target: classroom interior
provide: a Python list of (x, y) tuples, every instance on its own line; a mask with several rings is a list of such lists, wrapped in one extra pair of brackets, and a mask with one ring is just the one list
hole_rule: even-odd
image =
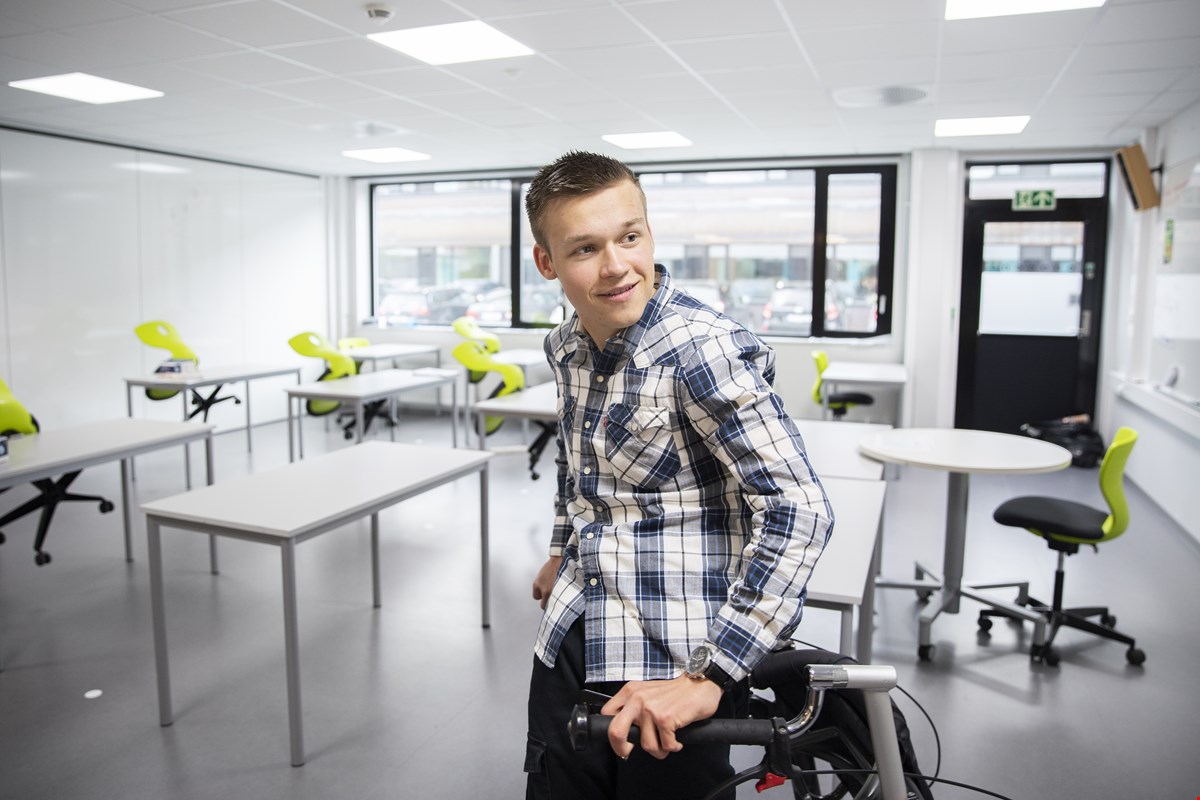
[[(537, 167), (574, 148), (613, 154), (647, 177), (650, 222), (674, 275), (691, 268), (689, 247), (729, 247), (720, 216), (693, 219), (713, 236), (687, 242), (668, 192), (690, 175), (824, 176), (873, 170), (884, 176), (874, 212), (887, 219), (887, 306), (874, 297), (872, 331), (846, 331), (825, 318), (821, 335), (759, 330), (778, 357), (776, 388), (791, 416), (819, 421), (827, 412), (812, 399), (814, 350), (837, 362), (904, 366), (908, 379), (846, 418), (920, 429), (962, 427), (964, 350), (976, 332), (960, 324), (978, 295), (963, 260), (974, 213), (972, 183), (1013, 174), (1024, 189), (1052, 183), (1065, 210), (1081, 165), (1098, 168), (1103, 280), (1094, 297), (1088, 412), (1105, 443), (1124, 425), (1140, 435), (1124, 474), (1131, 521), (1125, 536), (1068, 560), (1068, 601), (1108, 604), (1148, 658), (1134, 667), (1120, 645), (1068, 631), (1059, 636), (1060, 665), (1030, 663), (1030, 626), (1001, 623), (980, 634), (974, 602), (936, 620), (931, 658), (917, 656), (919, 600), (911, 591), (878, 588), (872, 617), (873, 663), (889, 664), (935, 725), (900, 695), (922, 770), (1016, 799), (1195, 795), (1200, 703), (1191, 674), (1200, 646), (1187, 612), (1200, 598), (1200, 336), (1189, 310), (1200, 291), (1200, 7), (1190, 0), (1121, 0), (1048, 13), (951, 20), (945, 0), (833, 4), (775, 0), (653, 0), (427, 0), (403, 5), (313, 0), (66, 0), (56, 3), (0, 2), (0, 378), (47, 432), (121, 418), (179, 420), (179, 402), (155, 402), (123, 381), (152, 373), (165, 356), (132, 333), (145, 320), (171, 320), (206, 365), (280, 364), (315, 382), (325, 366), (288, 345), (298, 332), (434, 347), (437, 353), (401, 366), (462, 370), (452, 352), (463, 338), (447, 324), (388, 320), (380, 228), (388, 202), (423, 187), (497, 186), (516, 197)], [(100, 515), (93, 504), (61, 504), (46, 539), (52, 562), (34, 563), (35, 514), (5, 526), (0, 558), (0, 797), (512, 797), (524, 792), (525, 704), (538, 609), (528, 589), (547, 545), (554, 487), (551, 452), (533, 481), (521, 452), (536, 431), (511, 419), (492, 437), (487, 504), (491, 542), (490, 628), (480, 627), (479, 482), (469, 475), (380, 511), (383, 604), (371, 608), (371, 525), (359, 519), (296, 550), (307, 763), (290, 766), (278, 557), (251, 542), (221, 540), (221, 574), (210, 574), (205, 539), (165, 528), (161, 536), (176, 721), (160, 727), (145, 504), (185, 491), (180, 447), (138, 455), (133, 483), (131, 562), (122, 557), (122, 508)], [(1054, 554), (1037, 538), (994, 522), (992, 510), (1017, 494), (1050, 494), (1103, 506), (1095, 468), (1073, 467), (1043, 474), (973, 474), (970, 484), (965, 571), (970, 577), (1025, 577), (1044, 596), (1053, 584)], [(289, 462), (288, 373), (226, 388), (244, 401), (212, 407), (215, 484), (284, 468)], [(882, 521), (881, 575), (911, 577), (914, 561), (938, 562), (948, 515), (945, 471), (890, 465)], [(485, 22), (531, 49), (525, 56), (436, 66), (380, 46), (367, 35), (469, 21)], [(513, 233), (487, 268), (509, 293), (492, 330), (504, 351), (540, 349), (546, 326), (510, 322), (531, 313), (525, 221), (505, 218)], [(479, 395), (466, 383), (403, 394), (394, 424), (376, 419), (366, 439), (449, 447), (452, 399), (466, 406)], [(22, 90), (9, 82), (79, 71), (162, 91), (157, 98), (96, 106)], [(936, 119), (1030, 115), (1024, 131), (1009, 135), (935, 137)], [(480, 225), (467, 213), (415, 223), (449, 262)], [(1144, 151), (1159, 204), (1140, 208), (1114, 152), (1135, 143)], [(306, 460), (354, 446), (330, 417), (302, 417)], [(796, 637), (827, 649), (840, 645), (837, 613), (810, 607)], [(124, 479), (117, 462), (85, 468), (74, 488), (118, 500)], [(688, 137), (690, 146), (624, 150), (601, 135), (671, 130)], [(345, 150), (400, 147), (426, 158), (378, 165), (343, 155)], [(36, 494), (28, 484), (0, 492), (0, 517)], [(790, 212), (770, 202), (741, 209), (769, 224)], [(191, 482), (204, 481), (203, 447), (190, 447)], [(936, 798), (983, 797), (967, 788), (938, 785)], [(529, 384), (553, 380), (548, 367), (528, 367)], [(1038, 387), (1013, 385), (1012, 405)], [(415, 268), (437, 285), (447, 273)], [(463, 427), (457, 446), (477, 446)]]

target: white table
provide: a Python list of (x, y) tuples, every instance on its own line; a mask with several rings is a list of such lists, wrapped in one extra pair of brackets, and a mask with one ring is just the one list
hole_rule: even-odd
[[(902, 390), (908, 379), (907, 369), (903, 364), (887, 363), (860, 362), (839, 360), (830, 362), (822, 376), (823, 386), (823, 400), (828, 417), (828, 398), (830, 394), (847, 389), (859, 389), (877, 387)], [(896, 421), (899, 425), (903, 418), (902, 406), (898, 404)]]
[[(9, 458), (0, 464), (0, 488), (7, 488), (44, 479), (51, 479), (112, 461), (120, 461), (121, 497), (126, 561), (133, 562), (131, 534), (130, 477), (128, 465), (133, 457), (157, 450), (203, 440), (206, 448), (207, 480), (211, 485), (213, 478), (212, 442), (213, 425), (119, 418), (60, 429), (46, 430), (35, 435), (9, 438)], [(210, 540), (211, 571), (217, 572), (215, 543)], [(3, 654), (0, 648), (0, 670), (3, 670)]]
[(340, 352), (358, 362), (369, 362), (375, 370), (378, 361), (389, 361), (394, 368), (397, 360), (416, 356), (429, 355), (435, 356), (436, 366), (441, 367), (441, 349), (436, 345), (407, 344), (399, 343), (386, 343), (346, 349)]
[[(976, 592), (995, 584), (979, 583), (965, 584), (963, 578), (970, 473), (1019, 474), (1054, 472), (1065, 468), (1071, 464), (1071, 453), (1060, 446), (1027, 437), (978, 430), (937, 428), (900, 428), (867, 436), (859, 442), (864, 454), (881, 461), (947, 471), (949, 479), (942, 574), (918, 565), (917, 581), (878, 580), (877, 586), (939, 592), (941, 596), (922, 612), (919, 625), (919, 656), (926, 661), (932, 656), (931, 625), (939, 614), (959, 612), (960, 598), (965, 596), (990, 606), (1003, 609), (1035, 624), (1034, 644), (1041, 644), (1045, 620), (1026, 609)], [(933, 578), (933, 582), (920, 580), (926, 576)]]
[[(835, 523), (831, 537), (814, 570), (808, 584), (807, 606), (836, 610), (841, 613), (840, 652), (853, 655), (862, 663), (871, 663), (876, 562), (886, 486), (885, 481), (848, 478), (824, 478), (820, 479), (833, 508)], [(859, 610), (857, 644), (852, 637), (853, 612)]]
[[(334, 380), (319, 381), (286, 388), (288, 399), (288, 431), (289, 461), (295, 461), (295, 446), (293, 436), (293, 419), (303, 419), (303, 408), (296, 414), (293, 407), (295, 402), (308, 399), (339, 402), (351, 406), (355, 412), (356, 429), (356, 442), (361, 442), (365, 431), (364, 411), (367, 404), (386, 399), (391, 400), (403, 392), (450, 384), (452, 391), (452, 444), (457, 448), (458, 428), (457, 371), (437, 368), (424, 368), (415, 370), (390, 369), (344, 377)], [(303, 459), (303, 431), (299, 425), (299, 456)], [(394, 441), (394, 428), (390, 432)]]
[(192, 390), (204, 387), (235, 383), (244, 383), (247, 449), (252, 452), (251, 402), (250, 381), (260, 379), (294, 374), (297, 384), (301, 379), (301, 367), (292, 365), (241, 365), (235, 366), (208, 368), (192, 373), (173, 373), (157, 374), (145, 377), (124, 377), (127, 395), (127, 416), (133, 417), (133, 387), (173, 391), (179, 391), (182, 399), (183, 419), (187, 420), (189, 411), (189, 397)]
[[(161, 528), (167, 527), (276, 546), (281, 552), (285, 651), (291, 762), (296, 767), (305, 763), (302, 723), (295, 549), (300, 543), (369, 515), (371, 519), (371, 552), (374, 607), (381, 607), (378, 514), (382, 509), (475, 472), (480, 475), (480, 531), (485, 623), (486, 616), (488, 541), (487, 462), (491, 455), (477, 451), (379, 442), (370, 442), (142, 505), (147, 521), (154, 642), (161, 726), (171, 726), (173, 719), (164, 603)], [(450, 526), (461, 525), (462, 514), (446, 515)]]

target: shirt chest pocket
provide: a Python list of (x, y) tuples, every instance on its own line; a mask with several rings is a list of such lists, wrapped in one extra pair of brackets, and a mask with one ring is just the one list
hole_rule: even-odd
[(604, 452), (618, 480), (641, 489), (652, 489), (675, 477), (680, 472), (681, 462), (671, 428), (669, 411), (665, 408), (618, 403), (611, 406), (606, 418), (604, 437)]

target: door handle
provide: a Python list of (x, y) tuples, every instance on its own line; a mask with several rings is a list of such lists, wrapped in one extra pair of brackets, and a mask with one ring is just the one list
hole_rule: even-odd
[(1086, 338), (1090, 336), (1091, 330), (1091, 320), (1092, 314), (1091, 310), (1082, 310), (1080, 318), (1080, 324), (1078, 336), (1080, 338)]

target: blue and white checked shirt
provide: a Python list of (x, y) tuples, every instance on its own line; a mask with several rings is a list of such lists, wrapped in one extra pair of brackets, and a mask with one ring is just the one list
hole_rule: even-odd
[(547, 336), (545, 348), (558, 382), (558, 482), (551, 554), (565, 557), (541, 622), (534, 653), (552, 667), (564, 634), (581, 614), (585, 617), (586, 681), (666, 680), (680, 675), (692, 649), (707, 641), (716, 647), (715, 663), (736, 680), (744, 677), (778, 640), (790, 634), (799, 623), (808, 579), (833, 527), (832, 508), (808, 461), (800, 435), (772, 389), (774, 352), (745, 328), (672, 287), (666, 269), (656, 266), (659, 283), (640, 320), (597, 349), (574, 315)]

